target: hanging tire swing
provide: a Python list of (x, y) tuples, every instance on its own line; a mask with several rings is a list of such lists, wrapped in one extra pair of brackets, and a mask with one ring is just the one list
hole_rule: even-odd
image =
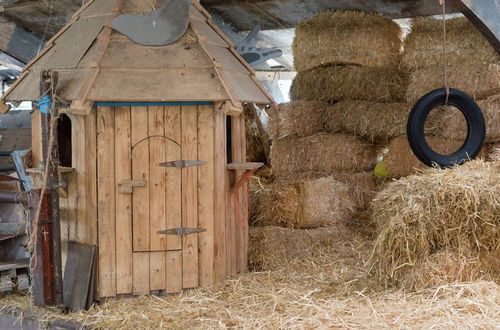
[[(484, 143), (486, 132), (485, 121), (480, 108), (474, 100), (465, 93), (456, 89), (449, 89), (448, 96), (445, 88), (440, 88), (430, 92), (421, 98), (414, 106), (409, 116), (407, 126), (407, 134), (410, 146), (413, 151), (419, 160), (429, 166), (439, 165), (441, 167), (450, 167), (454, 165), (461, 165), (466, 161), (474, 158), (478, 155), (482, 148)], [(446, 104), (453, 106), (460, 110), (464, 117), (467, 123), (467, 136), (465, 142), (458, 150), (451, 154), (446, 155), (435, 152), (428, 144), (426, 140), (424, 131), (425, 123), (431, 111), (435, 108)]]

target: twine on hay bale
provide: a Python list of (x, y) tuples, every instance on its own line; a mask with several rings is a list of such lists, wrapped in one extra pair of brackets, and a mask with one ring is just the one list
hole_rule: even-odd
[(369, 265), (371, 275), (386, 285), (396, 284), (420, 262), (439, 252), (458, 251), (464, 255), (478, 255), (483, 252), (498, 254), (500, 250), (500, 163), (490, 163), (479, 160), (449, 169), (430, 169), (420, 174), (410, 176), (388, 184), (385, 189), (378, 193), (373, 202), (373, 218), (379, 233)]
[[(448, 86), (462, 91), (474, 98), (480, 100), (500, 93), (500, 65), (495, 64), (457, 65), (448, 66)], [(443, 87), (443, 66), (435, 65), (416, 70), (410, 74), (408, 87), (406, 93), (406, 98), (407, 102), (414, 103), (419, 99), (430, 91), (436, 89)]]
[(254, 192), (254, 211), (256, 215), (253, 219), (253, 225), (264, 226), (270, 225), (287, 227), (292, 228), (314, 228), (331, 225), (337, 223), (346, 222), (351, 218), (355, 208), (354, 202), (350, 197), (349, 187), (345, 184), (336, 180), (332, 177), (325, 177), (311, 180), (301, 179), (294, 182), (281, 181), (268, 185), (261, 189)]
[[(399, 178), (414, 174), (423, 169), (427, 168), (414, 154), (409, 144), (406, 136), (394, 138), (388, 145), (384, 159), (389, 176), (393, 178)], [(437, 152), (443, 154), (449, 154), (458, 150), (463, 144), (464, 140), (457, 140), (440, 137), (427, 137), (426, 139), (428, 144)], [(483, 157), (486, 151), (485, 147), (477, 157)]]
[[(500, 141), (500, 95), (495, 95), (484, 100), (476, 101), (481, 109), (485, 119), (486, 125), (486, 137), (485, 142), (490, 143)], [(467, 132), (467, 124), (463, 115), (458, 109), (448, 109), (443, 115), (442, 121), (443, 135), (448, 138), (465, 140)]]
[(378, 67), (387, 67), (396, 66), (399, 62), (402, 45), (401, 37), (402, 32), (397, 23), (378, 14), (349, 11), (335, 11), (320, 14), (299, 23), (296, 28), (296, 33), (292, 47), (294, 58), (294, 66), (298, 72), (309, 70), (321, 66), (334, 64), (339, 65), (358, 65)]
[(329, 66), (318, 68), (303, 72), (299, 72), (296, 76), (291, 87), (290, 94), (292, 100), (311, 100), (332, 102), (342, 100), (361, 100), (385, 102), (395, 102), (404, 100), (407, 83), (407, 78), (402, 72), (395, 68), (385, 68), (354, 66)]
[(357, 171), (364, 171), (373, 169), (375, 158), (375, 147), (365, 142), (354, 136), (345, 134), (317, 134), (315, 135), (299, 138), (285, 139), (275, 141), (272, 147), (271, 153), (271, 157), (273, 169), (277, 174), (281, 175), (311, 171), (321, 172), (333, 174), (336, 172), (344, 170)]
[(296, 101), (294, 102), (279, 105), (278, 110), (273, 116), (270, 116), (268, 124), (269, 129), (269, 133), (272, 139), (275, 140), (287, 137), (301, 137), (315, 134), (323, 131), (323, 115), (325, 110), (328, 105), (327, 103), (312, 101)]
[[(484, 36), (473, 25), (467, 18), (455, 18), (446, 20), (447, 63), (451, 65), (473, 66), (479, 64), (496, 63), (500, 62), (500, 58), (494, 49)], [(443, 31), (442, 20), (431, 18), (414, 18), (411, 23), (412, 29), (405, 42), (405, 47), (402, 58), (401, 65), (405, 69), (411, 71), (430, 66), (437, 65), (443, 65), (443, 54), (442, 45)]]

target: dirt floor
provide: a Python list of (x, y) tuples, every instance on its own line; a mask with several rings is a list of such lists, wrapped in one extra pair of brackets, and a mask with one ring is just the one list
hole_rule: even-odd
[[(40, 320), (68, 320), (89, 328), (104, 328), (139, 329), (167, 327), (172, 328), (349, 328), (372, 329), (376, 328), (493, 329), (500, 327), (500, 285), (490, 282), (452, 283), (416, 292), (405, 292), (401, 290), (377, 290), (364, 288), (363, 268), (370, 251), (370, 244), (355, 241), (349, 250), (338, 246), (323, 247), (307, 258), (299, 258), (277, 270), (265, 272), (253, 272), (231, 278), (226, 281), (207, 288), (191, 290), (179, 295), (117, 299), (112, 299), (85, 312), (66, 314), (37, 309), (32, 310)], [(29, 310), (29, 298), (25, 295), (11, 295), (0, 299), (0, 304)]]

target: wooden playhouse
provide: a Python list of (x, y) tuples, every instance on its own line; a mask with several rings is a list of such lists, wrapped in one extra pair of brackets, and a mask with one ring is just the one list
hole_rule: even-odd
[[(62, 103), (58, 129), (62, 176), (67, 184), (67, 196), (60, 196), (63, 249), (69, 240), (98, 245), (98, 298), (129, 294), (147, 294), (158, 291), (175, 292), (208, 284), (232, 274), (245, 271), (247, 260), (247, 185), (242, 175), (254, 164), (246, 163), (243, 103), (269, 104), (274, 102), (257, 81), (252, 70), (236, 52), (227, 38), (213, 25), (207, 12), (195, 1), (190, 9), (188, 30), (180, 40), (168, 46), (141, 46), (109, 27), (112, 18), (121, 13), (143, 13), (151, 11), (151, 1), (123, 0), (109, 1), (91, 0), (74, 15), (68, 25), (47, 42), (45, 49), (27, 66), (13, 87), (4, 95), (1, 103), (40, 99), (39, 84), (41, 71), (52, 70), (58, 71), (59, 81), (56, 93)], [(35, 111), (32, 123), (32, 150), (34, 167), (39, 167), (42, 158), (40, 113)]]

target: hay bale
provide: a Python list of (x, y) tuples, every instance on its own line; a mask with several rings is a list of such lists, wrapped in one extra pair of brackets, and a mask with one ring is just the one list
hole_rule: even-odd
[(490, 161), (495, 161), (500, 162), (500, 143), (494, 143), (488, 146), (488, 153), (487, 160)]
[(311, 101), (296, 101), (290, 103), (282, 104), (278, 107), (278, 111), (272, 116), (270, 116), (268, 124), (269, 129), (269, 133), (272, 139), (275, 140), (287, 137), (301, 137), (315, 134), (323, 131), (323, 127), (322, 123), (325, 109), (328, 105), (327, 103)]
[(340, 182), (331, 177), (322, 178), (309, 180), (305, 179), (301, 179), (290, 182), (281, 180), (254, 192), (255, 204), (255, 212), (256, 216), (252, 219), (253, 225), (264, 226), (270, 225), (294, 228), (314, 228), (347, 221), (352, 215), (355, 209), (354, 202), (351, 200), (349, 188), (346, 184)]
[(260, 162), (267, 163), (269, 162), (270, 144), (270, 139), (267, 133), (263, 128), (256, 111), (252, 106), (244, 106), (245, 126), (246, 150), (246, 159), (250, 162)]
[[(450, 19), (446, 21), (447, 31), (446, 39), (447, 47), (447, 60), (448, 64), (453, 65), (472, 66), (477, 64), (498, 63), (500, 58), (492, 46), (467, 18), (462, 17)], [(410, 33), (405, 41), (405, 47), (402, 58), (401, 64), (404, 69), (412, 71), (429, 66), (438, 65), (443, 65), (443, 54), (442, 47), (443, 29), (441, 20), (432, 18), (414, 18), (411, 24), (412, 28)]]
[[(494, 64), (479, 64), (470, 66), (464, 65), (456, 65), (448, 67), (448, 86), (457, 89), (461, 90), (476, 99), (483, 99), (493, 95), (500, 94), (500, 65)], [(407, 102), (413, 103), (432, 90), (443, 87), (443, 66), (435, 65), (416, 70), (410, 74), (408, 87), (406, 93), (406, 98)]]
[[(427, 165), (423, 164), (414, 154), (408, 142), (407, 137), (403, 136), (392, 140), (387, 147), (387, 151), (384, 160), (390, 178), (401, 178), (416, 173), (420, 170), (428, 168)], [(463, 144), (464, 140), (456, 140), (439, 137), (427, 137), (428, 144), (437, 152), (443, 154), (449, 154), (458, 150)], [(484, 147), (483, 150), (478, 157), (484, 157), (486, 149)]]
[(375, 147), (364, 142), (355, 136), (343, 134), (318, 134), (301, 138), (283, 139), (274, 142), (272, 146), (271, 155), (272, 166), (275, 173), (281, 175), (311, 171), (327, 173), (333, 174), (339, 171), (345, 170), (356, 171), (370, 170), (373, 168), (375, 159)]
[(339, 238), (353, 236), (347, 229), (341, 226), (334, 226), (303, 230), (271, 226), (264, 227), (250, 227), (249, 234), (249, 253), (248, 257), (250, 270), (258, 271), (273, 270), (282, 267), (292, 261), (299, 258), (306, 258), (312, 256), (319, 250), (323, 249), (339, 240)]
[[(481, 109), (485, 118), (486, 126), (487, 129), (485, 142), (490, 143), (500, 141), (500, 95), (496, 95), (477, 102)], [(467, 124), (465, 119), (461, 112), (457, 109), (453, 108), (454, 109), (448, 109), (444, 114), (442, 119), (443, 135), (448, 138), (460, 140), (465, 140), (467, 133)]]
[(417, 261), (405, 274), (402, 274), (402, 278), (397, 280), (397, 286), (413, 291), (420, 290), (431, 287), (436, 287), (461, 282), (493, 281), (500, 282), (500, 251), (491, 251), (487, 253), (472, 255), (463, 254), (458, 251), (440, 251), (422, 260)]
[(296, 28), (294, 41), (292, 47), (294, 58), (294, 66), (298, 72), (309, 70), (321, 66), (334, 64), (339, 65), (358, 65), (380, 67), (389, 67), (398, 65), (402, 43), (401, 38), (402, 32), (399, 26), (393, 21), (375, 13), (368, 13), (349, 11), (333, 11), (319, 14), (298, 24)]
[(395, 102), (404, 100), (407, 80), (404, 74), (395, 68), (380, 68), (356, 66), (327, 66), (303, 72), (299, 72), (296, 76), (292, 84), (290, 94), (292, 100), (308, 100), (325, 101), (329, 102), (343, 100), (362, 100), (384, 102)]
[(429, 169), (422, 174), (410, 176), (388, 184), (384, 190), (378, 193), (373, 202), (373, 219), (377, 225), (379, 234), (369, 263), (371, 275), (387, 285), (395, 284), (417, 263), (438, 252), (459, 251), (472, 255), (499, 251), (500, 233), (500, 164), (478, 160), (448, 169)]

